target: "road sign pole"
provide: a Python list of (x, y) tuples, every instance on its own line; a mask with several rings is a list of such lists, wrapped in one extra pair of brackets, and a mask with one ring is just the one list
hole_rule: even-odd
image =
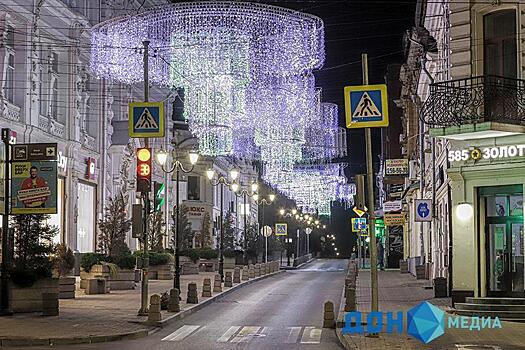
[[(375, 232), (375, 212), (374, 179), (372, 157), (371, 128), (367, 127), (365, 130), (366, 154), (367, 180), (369, 215), (370, 260), (371, 280), (371, 290), (372, 296), (371, 311), (378, 311), (378, 287), (377, 264), (377, 252)], [(368, 64), (367, 55), (365, 52), (362, 56), (362, 64), (363, 84), (368, 86)]]
[(265, 233), (265, 263), (267, 263), (268, 247), (268, 237)]
[[(148, 219), (150, 212), (150, 205), (149, 192), (142, 192), (144, 203), (143, 228), (144, 228), (143, 241), (143, 256), (141, 290), (141, 305), (138, 314), (144, 316), (148, 314), (148, 278), (149, 261), (148, 238)], [(143, 43), (143, 59), (144, 81), (144, 102), (148, 102), (149, 98), (149, 41), (145, 40)], [(147, 149), (149, 146), (148, 138), (144, 138), (144, 144)]]

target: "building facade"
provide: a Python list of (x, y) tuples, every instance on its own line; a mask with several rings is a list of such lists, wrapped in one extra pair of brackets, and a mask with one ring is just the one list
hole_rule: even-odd
[[(417, 266), (424, 266), (428, 278), (442, 277), (448, 277), (453, 303), (464, 302), (466, 297), (524, 297), (524, 272), (523, 198), (525, 150), (524, 126), (525, 114), (522, 105), (523, 80), (525, 72), (523, 46), (525, 38), (519, 29), (525, 22), (525, 2), (508, 3), (472, 1), (459, 3), (452, 1), (440, 3), (419, 2), (416, 16), (420, 21), (409, 35), (407, 46), (407, 58), (401, 76), (404, 86), (401, 98), (404, 102), (407, 156), (414, 166), (406, 185), (405, 203), (409, 218), (406, 230), (410, 244), (404, 256), (411, 262), (411, 271), (416, 274)], [(420, 198), (432, 199), (433, 217), (429, 223), (416, 222), (413, 202)], [(424, 43), (430, 36), (437, 44), (437, 52), (431, 52)]]
[[(122, 0), (109, 1), (67, 0), (26, 1), (8, 0), (0, 3), (0, 128), (11, 128), (17, 143), (58, 143), (58, 212), (50, 216), (50, 223), (57, 226), (60, 233), (54, 240), (66, 244), (79, 253), (96, 251), (98, 225), (108, 201), (120, 191), (130, 194), (129, 205), (140, 201), (135, 192), (135, 150), (142, 145), (139, 139), (130, 139), (128, 135), (128, 103), (143, 100), (143, 88), (141, 84), (127, 85), (94, 78), (95, 74), (89, 70), (90, 50), (90, 27), (113, 17), (124, 15), (169, 2), (164, 0), (150, 0), (146, 1)], [(217, 220), (220, 200), (206, 180), (205, 169), (213, 168), (225, 175), (234, 165), (243, 174), (242, 182), (257, 178), (252, 166), (202, 158), (192, 173), (185, 175), (180, 187), (181, 202), (190, 208), (189, 218), (195, 231), (202, 231), (204, 212), (208, 212), (212, 222), (208, 233), (212, 237), (214, 224)], [(166, 183), (167, 193), (163, 210), (169, 231), (172, 224), (171, 216), (175, 203), (175, 181), (156, 164), (154, 168), (154, 180)], [(152, 86), (150, 93), (150, 101), (165, 101), (166, 116), (171, 116), (178, 103), (176, 92)], [(172, 131), (173, 123), (169, 121), (166, 125), (166, 138), (152, 140), (149, 145), (154, 149), (169, 149), (177, 137)], [(227, 204), (225, 211), (232, 209), (236, 218), (236, 226), (241, 232), (243, 225), (237, 199), (227, 188), (224, 195)], [(137, 249), (138, 243), (130, 234), (126, 241), (131, 249)], [(252, 221), (257, 219), (257, 206), (252, 204), (249, 216)]]

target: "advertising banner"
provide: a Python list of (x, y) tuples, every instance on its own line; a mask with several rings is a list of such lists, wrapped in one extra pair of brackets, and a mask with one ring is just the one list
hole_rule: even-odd
[(11, 202), (12, 200), (11, 214), (57, 214), (57, 165), (56, 161), (37, 161), (33, 160), (24, 162), (12, 162), (11, 175)]
[(405, 221), (405, 214), (403, 213), (397, 213), (391, 214), (393, 213), (385, 213), (384, 218), (384, 222), (386, 226), (404, 225)]
[(389, 159), (385, 160), (385, 175), (388, 176), (393, 176), (408, 175), (409, 167), (408, 159)]
[(385, 213), (390, 212), (401, 211), (402, 209), (402, 202), (401, 200), (398, 200), (394, 201), (387, 201), (383, 203), (383, 210)]

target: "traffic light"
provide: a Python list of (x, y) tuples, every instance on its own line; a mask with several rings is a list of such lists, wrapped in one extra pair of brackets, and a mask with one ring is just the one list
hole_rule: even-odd
[(137, 185), (136, 190), (139, 192), (146, 193), (151, 191), (152, 164), (152, 153), (150, 148), (139, 148), (136, 153), (137, 157), (137, 172), (136, 170), (137, 178)]
[(156, 211), (160, 211), (164, 203), (165, 199), (165, 185), (164, 183), (156, 182), (155, 180), (154, 185), (154, 205), (153, 210)]

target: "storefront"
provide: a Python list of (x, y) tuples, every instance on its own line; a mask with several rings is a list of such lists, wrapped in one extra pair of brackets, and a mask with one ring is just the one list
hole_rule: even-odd
[(80, 253), (91, 252), (95, 250), (96, 204), (96, 186), (93, 185), (86, 182), (78, 182), (78, 207), (77, 230), (77, 244), (76, 248)]
[(454, 140), (449, 155), (451, 166), (448, 172), (451, 179), (452, 201), (452, 268), (453, 284), (452, 297), (455, 302), (461, 301), (468, 296), (483, 297), (487, 296), (500, 297), (525, 297), (524, 244), (523, 192), (525, 184), (525, 137), (520, 135), (472, 140)]

